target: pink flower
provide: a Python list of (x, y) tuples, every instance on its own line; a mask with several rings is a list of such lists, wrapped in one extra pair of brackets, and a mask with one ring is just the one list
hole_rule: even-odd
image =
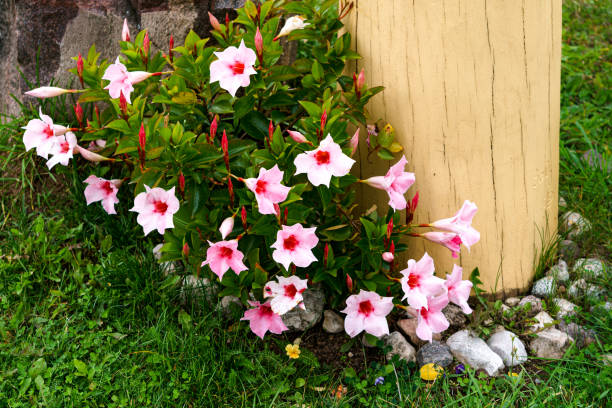
[(389, 263), (393, 262), (394, 258), (394, 254), (390, 252), (385, 252), (382, 254), (382, 258), (385, 262)]
[(129, 42), (130, 40), (130, 33), (126, 17), (123, 22), (123, 24), (121, 38), (122, 41)]
[(276, 249), (272, 255), (274, 260), (282, 265), (288, 270), (291, 263), (299, 267), (307, 267), (313, 262), (318, 261), (312, 252), (312, 248), (316, 246), (318, 242), (318, 238), (315, 234), (316, 227), (308, 228), (303, 228), (301, 224), (296, 224), (292, 226), (283, 225), (281, 230), (277, 232), (277, 240), (271, 247)]
[(378, 176), (369, 178), (364, 182), (371, 186), (380, 189), (385, 190), (389, 196), (389, 206), (395, 210), (402, 210), (406, 208), (407, 203), (404, 195), (410, 187), (415, 181), (414, 173), (405, 172), (404, 170), (407, 160), (404, 155), (396, 164), (391, 167), (385, 176)]
[(287, 19), (284, 25), (278, 35), (274, 39), (276, 42), (280, 37), (285, 36), (292, 32), (292, 31), (302, 29), (309, 25), (309, 23), (306, 23), (304, 17), (298, 16), (292, 16)]
[(146, 192), (142, 192), (135, 197), (134, 206), (130, 211), (138, 212), (137, 222), (143, 227), (145, 236), (153, 230), (157, 229), (158, 233), (163, 235), (166, 229), (174, 228), (173, 220), (173, 216), (178, 210), (180, 205), (174, 191), (174, 187), (167, 191), (158, 187), (151, 189), (148, 185), (144, 185)]
[(210, 268), (219, 278), (221, 280), (228, 269), (232, 269), (237, 274), (248, 269), (242, 261), (244, 256), (242, 252), (238, 248), (238, 240), (231, 240), (229, 241), (220, 241), (216, 243), (209, 242), (210, 247), (207, 250), (207, 256), (205, 261), (201, 265), (203, 266), (208, 264)]
[(257, 178), (251, 178), (243, 180), (247, 187), (255, 194), (260, 214), (275, 214), (274, 205), (283, 201), (287, 198), (290, 188), (281, 184), (283, 177), (283, 171), (280, 171), (277, 165), (268, 170), (261, 167)]
[(256, 301), (249, 301), (248, 303), (255, 308), (246, 310), (241, 320), (250, 320), (250, 330), (262, 339), (267, 331), (275, 334), (279, 334), (288, 329), (283, 322), (280, 316), (273, 312), (269, 302), (262, 304)]
[(449, 327), (449, 323), (442, 311), (449, 301), (445, 293), (435, 297), (428, 297), (426, 306), (422, 307), (418, 312), (416, 334), (422, 340), (432, 342), (432, 333), (441, 333)]
[(77, 143), (76, 136), (72, 132), (68, 132), (64, 135), (56, 137), (56, 143), (52, 147), (49, 152), (52, 156), (46, 163), (48, 168), (51, 169), (57, 164), (59, 163), (67, 167), (69, 161), (73, 156), (73, 151)]
[(356, 152), (358, 147), (359, 141), (359, 134), (360, 130), (358, 127), (354, 134), (351, 138), (349, 143), (351, 148), (351, 158)]
[(247, 87), (250, 83), (250, 75), (257, 74), (253, 67), (257, 58), (254, 51), (246, 47), (242, 39), (239, 48), (232, 46), (228, 47), (223, 51), (214, 53), (219, 59), (211, 63), (210, 68), (210, 83), (219, 82), (220, 87), (226, 90), (234, 97), (239, 87)]
[(459, 235), (461, 241), (468, 249), (480, 240), (480, 233), (471, 226), (472, 220), (477, 210), (476, 204), (466, 199), (461, 208), (454, 217), (439, 220), (432, 223), (431, 226), (439, 229), (445, 231), (453, 232)]
[(386, 318), (393, 308), (392, 297), (382, 297), (375, 292), (360, 290), (359, 294), (349, 296), (346, 300), (347, 307), (340, 312), (347, 314), (344, 322), (345, 330), (350, 337), (354, 337), (363, 331), (378, 337), (389, 334), (389, 330)]
[(448, 293), (448, 297), (449, 301), (461, 307), (464, 314), (468, 314), (472, 313), (472, 310), (468, 304), (467, 301), (470, 295), (471, 289), (473, 285), (471, 281), (467, 280), (462, 280), (462, 268), (454, 264), (451, 275), (447, 275), (445, 283)]
[(400, 272), (403, 276), (400, 281), (405, 296), (401, 300), (407, 299), (410, 306), (416, 309), (418, 309), (427, 305), (427, 297), (436, 295), (445, 290), (444, 281), (434, 275), (434, 263), (432, 258), (426, 252), (418, 262), (413, 259), (408, 260), (408, 267)]
[(232, 232), (234, 225), (234, 216), (226, 218), (220, 225), (219, 232), (221, 233), (222, 239), (224, 239)]
[(296, 174), (306, 173), (309, 181), (315, 186), (322, 185), (328, 187), (332, 176), (339, 177), (347, 175), (355, 161), (343, 153), (341, 147), (334, 142), (329, 133), (326, 138), (322, 140), (318, 148), (314, 150), (299, 154), (294, 161), (296, 168)]
[(307, 288), (307, 279), (301, 279), (295, 275), (288, 277), (278, 276), (277, 278), (278, 282), (271, 281), (267, 283), (264, 288), (264, 297), (273, 297), (270, 303), (274, 313), (281, 315), (285, 314), (296, 306), (298, 306), (302, 309), (305, 309), (303, 302), (303, 298), (302, 294)]
[(117, 214), (114, 207), (119, 201), (117, 197), (118, 188), (122, 182), (119, 179), (109, 180), (97, 177), (94, 175), (90, 175), (84, 182), (88, 184), (84, 191), (84, 194), (86, 199), (87, 205), (100, 200), (104, 209), (109, 214)]
[(457, 258), (460, 251), (460, 246), (462, 242), (460, 236), (454, 233), (446, 232), (427, 232), (420, 235), (428, 240), (442, 245), (449, 249), (452, 253), (453, 258)]
[(24, 128), (23, 142), (27, 151), (33, 148), (36, 148), (36, 153), (47, 160), (53, 146), (57, 143), (57, 136), (63, 134), (68, 130), (65, 127), (53, 124), (53, 120), (47, 115), (42, 114), (42, 112), (39, 107), (39, 113), (40, 119), (31, 119)]
[(298, 143), (307, 143), (308, 141), (304, 135), (297, 131), (286, 130), (288, 131), (286, 132), (290, 134), (291, 139)]
[(71, 89), (65, 89), (57, 87), (45, 86), (47, 87), (41, 87), (25, 92), (25, 96), (26, 95), (42, 99), (47, 98), (53, 97), (68, 93), (74, 93), (79, 91)]
[(108, 66), (102, 78), (111, 82), (103, 89), (108, 89), (110, 97), (114, 99), (120, 98), (122, 92), (127, 102), (131, 104), (130, 94), (134, 90), (133, 85), (159, 73), (152, 73), (141, 71), (128, 72), (126, 66), (119, 61), (119, 57), (117, 57), (115, 63)]
[(85, 159), (89, 161), (95, 162), (99, 162), (109, 160), (113, 160), (98, 154), (92, 151), (93, 150), (86, 149), (78, 145), (76, 146), (75, 147), (76, 153), (79, 153)]

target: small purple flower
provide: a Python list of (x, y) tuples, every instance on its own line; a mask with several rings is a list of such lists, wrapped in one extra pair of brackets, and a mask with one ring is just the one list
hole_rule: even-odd
[(379, 385), (384, 384), (385, 379), (381, 375), (381, 377), (376, 378), (374, 382), (374, 385)]
[(459, 375), (464, 373), (465, 372), (465, 368), (464, 364), (460, 363), (455, 368), (455, 374), (457, 374)]

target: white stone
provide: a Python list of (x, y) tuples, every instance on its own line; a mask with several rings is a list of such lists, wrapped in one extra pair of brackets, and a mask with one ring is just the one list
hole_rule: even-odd
[(527, 352), (523, 343), (515, 334), (509, 331), (504, 330), (494, 333), (487, 342), (487, 345), (498, 355), (499, 355), (506, 366), (510, 367), (522, 364), (528, 359)]
[(546, 312), (543, 311), (534, 316), (536, 323), (530, 326), (529, 329), (530, 332), (536, 332), (552, 326), (554, 325), (554, 319)]
[(574, 298), (578, 298), (584, 295), (587, 285), (587, 284), (586, 280), (582, 279), (578, 279), (571, 284), (568, 290), (568, 294), (569, 296)]
[(579, 258), (575, 263), (572, 270), (578, 277), (582, 277), (588, 280), (592, 280), (598, 278), (602, 276), (604, 272), (604, 263), (600, 259), (594, 258)]
[(416, 350), (397, 330), (383, 337), (383, 339), (386, 344), (392, 348), (387, 354), (385, 358), (390, 359), (395, 355), (399, 356), (401, 360), (405, 360), (407, 362), (412, 362), (416, 361)]
[(322, 317), (325, 303), (325, 295), (320, 289), (314, 288), (310, 288), (303, 292), (303, 300), (305, 309), (303, 309), (296, 307), (283, 315), (282, 316), (283, 323), (291, 330), (302, 331), (306, 330), (318, 323)]
[(573, 303), (561, 298), (556, 298), (552, 300), (559, 309), (556, 315), (557, 320), (567, 316), (573, 315), (576, 313), (575, 309), (577, 306)]
[(550, 328), (536, 334), (536, 338), (531, 341), (530, 346), (531, 351), (539, 358), (558, 359), (562, 358), (566, 349), (570, 343), (570, 339), (567, 334), (554, 328)]
[(564, 282), (570, 279), (568, 265), (564, 260), (560, 260), (557, 264), (552, 266), (546, 275), (553, 277), (557, 282)]
[(569, 238), (574, 238), (579, 236), (591, 229), (591, 224), (588, 219), (587, 219), (580, 214), (575, 212), (567, 212), (562, 216), (561, 223), (561, 228), (566, 231)]
[(449, 347), (453, 356), (464, 364), (468, 364), (475, 369), (482, 369), (486, 371), (488, 375), (493, 376), (497, 375), (503, 372), (504, 364), (501, 358), (492, 350), (489, 347), (484, 340), (480, 339), (468, 330), (462, 330), (455, 333), (448, 338), (446, 343)]
[(516, 297), (510, 297), (505, 300), (505, 304), (509, 306), (510, 307), (514, 307), (518, 305), (520, 301), (520, 298)]
[(547, 276), (542, 278), (535, 282), (532, 288), (532, 294), (541, 297), (547, 297), (553, 295), (555, 291), (556, 287), (555, 279), (551, 276)]
[(341, 316), (331, 310), (324, 310), (324, 317), (323, 324), (322, 326), (325, 332), (330, 333), (341, 333), (344, 329), (344, 322)]

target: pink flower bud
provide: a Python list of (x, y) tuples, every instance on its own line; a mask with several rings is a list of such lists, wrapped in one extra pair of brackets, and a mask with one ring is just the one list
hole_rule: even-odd
[(358, 147), (359, 141), (359, 134), (360, 130), (358, 127), (356, 131), (350, 140), (351, 154), (351, 158), (356, 152)]
[(141, 71), (133, 71), (128, 73), (128, 78), (130, 82), (132, 85), (143, 81), (153, 76), (160, 76), (162, 72), (149, 73), (151, 72)]
[(210, 143), (211, 141), (211, 144), (215, 137), (218, 125), (217, 121), (218, 117), (216, 114), (210, 126)]
[(260, 60), (260, 63), (262, 63), (263, 49), (263, 38), (261, 33), (259, 29), (259, 27), (257, 27), (256, 33), (254, 39), (255, 44), (256, 52)]
[(219, 231), (221, 233), (222, 239), (224, 239), (232, 232), (234, 225), (234, 217), (228, 217), (222, 222), (220, 226)]
[(228, 179), (228, 190), (230, 198), (230, 206), (233, 207), (234, 201), (234, 195), (233, 184), (230, 176)]
[(169, 40), (169, 58), (171, 62), (173, 60), (173, 56), (174, 40), (172, 33)]
[(387, 233), (387, 239), (390, 239), (391, 235), (393, 231), (393, 218), (391, 218), (387, 226), (387, 230), (386, 235)]
[(188, 243), (185, 243), (183, 246), (182, 251), (184, 256), (187, 257), (188, 257), (190, 250)]
[(222, 151), (223, 151), (225, 165), (229, 173), (229, 161), (228, 146), (228, 142), (226, 132), (224, 129), (221, 142)]
[(123, 42), (124, 41), (129, 42), (130, 40), (130, 35), (127, 19), (124, 19), (123, 25), (121, 38)]
[(295, 131), (287, 130), (288, 134), (290, 135), (291, 139), (298, 143), (304, 143), (308, 142), (308, 141), (304, 135), (299, 132)]
[(53, 87), (49, 86), (50, 87), (41, 87), (25, 92), (25, 96), (26, 95), (42, 99), (46, 98), (53, 97), (68, 93), (74, 93), (79, 91), (71, 89), (65, 89), (57, 87)]
[(279, 207), (278, 203), (274, 203), (273, 205), (275, 213), (278, 219), (279, 218), (280, 220), (280, 205)]
[(246, 210), (244, 206), (242, 206), (241, 211), (241, 219), (244, 230), (248, 229), (247, 228), (247, 215)]
[(269, 143), (271, 146), (273, 139), (274, 129), (274, 125), (272, 121), (272, 120), (269, 121), (268, 134)]
[(325, 128), (327, 120), (327, 114), (326, 110), (324, 110), (321, 116), (321, 131), (323, 132)]
[(325, 269), (327, 266), (328, 257), (329, 251), (329, 243), (326, 243), (324, 247), (324, 255), (323, 262)]
[(80, 104), (79, 105), (78, 101), (74, 107), (75, 116), (81, 127), (82, 127), (83, 119), (83, 110)]
[(352, 293), (353, 289), (353, 282), (349, 274), (347, 272), (346, 277), (346, 285), (348, 289), (348, 291)]
[(360, 92), (363, 87), (365, 83), (365, 75), (363, 67), (362, 69), (358, 76), (357, 81), (357, 88)]
[(119, 107), (121, 111), (124, 116), (127, 116), (127, 101), (122, 91), (120, 91), (119, 103)]
[(181, 171), (178, 176), (179, 190), (183, 196), (185, 189), (185, 179), (184, 175)]
[(393, 254), (395, 253), (395, 246), (393, 241), (391, 241), (391, 244), (389, 250), (390, 253)]
[(208, 12), (209, 19), (210, 23), (214, 30), (221, 32), (221, 28), (220, 24), (218, 20), (212, 13)]
[(150, 51), (150, 41), (148, 31), (146, 31), (145, 34), (143, 41), (143, 49), (145, 56), (148, 56)]
[(141, 150), (146, 151), (146, 133), (144, 127), (144, 123), (141, 123), (141, 127), (139, 131), (139, 144)]
[(83, 78), (84, 62), (81, 53), (78, 54), (77, 65), (77, 73), (80, 80), (82, 86), (84, 85), (83, 82)]
[(76, 151), (74, 152), (81, 154), (82, 157), (86, 160), (93, 162), (100, 162), (110, 160), (112, 161), (112, 159), (107, 158), (82, 147), (76, 145), (74, 150)]
[(389, 263), (393, 262), (394, 258), (394, 255), (390, 252), (385, 252), (382, 254), (382, 258), (385, 262)]

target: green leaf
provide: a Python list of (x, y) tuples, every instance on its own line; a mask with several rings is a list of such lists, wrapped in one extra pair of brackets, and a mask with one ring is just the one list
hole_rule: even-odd
[(393, 154), (391, 152), (384, 148), (378, 150), (377, 154), (381, 159), (386, 160), (393, 160), (394, 158)]
[(87, 365), (83, 362), (77, 359), (73, 359), (73, 364), (74, 366), (77, 371), (76, 375), (79, 376), (87, 376), (88, 372), (88, 370)]
[(190, 330), (192, 326), (191, 321), (192, 323), (192, 319), (191, 316), (182, 309), (179, 312), (178, 316), (178, 320), (184, 330)]
[(312, 68), (312, 73), (315, 80), (320, 82), (323, 78), (324, 77), (324, 73), (323, 68), (319, 62), (315, 60), (313, 63)]
[(312, 118), (320, 119), (321, 113), (322, 115), (322, 110), (320, 106), (312, 102), (306, 101), (299, 101), (300, 105), (302, 105), (304, 108)]
[(111, 129), (119, 131), (123, 133), (129, 134), (130, 133), (134, 133), (135, 131), (130, 128), (127, 122), (123, 119), (116, 119), (106, 125), (105, 127)]
[[(192, 92), (180, 92), (171, 98), (173, 103), (185, 105), (198, 103), (197, 102), (197, 98), (194, 92), (190, 91)], [(222, 112), (215, 112), (218, 113), (224, 113)], [(230, 107), (231, 109), (231, 104)]]

